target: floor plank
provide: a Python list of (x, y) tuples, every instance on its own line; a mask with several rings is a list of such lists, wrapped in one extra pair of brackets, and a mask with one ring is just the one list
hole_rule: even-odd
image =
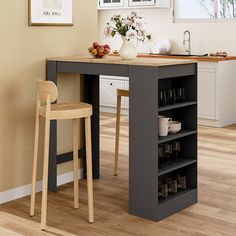
[(142, 219), (128, 214), (128, 116), (123, 116), (121, 120), (121, 146), (119, 166), (119, 174), (117, 177), (113, 176), (114, 142), (115, 120), (114, 116), (103, 113), (101, 116), (101, 180), (94, 180), (95, 208), (95, 224), (87, 224), (87, 202), (86, 181), (80, 180), (80, 206), (79, 210), (73, 210), (73, 187), (72, 183), (60, 187), (58, 193), (49, 193), (48, 210), (48, 226), (47, 231), (43, 232), (39, 230), (40, 224), (40, 213), (41, 193), (37, 194), (36, 203), (36, 216), (32, 218), (29, 215), (29, 208), (30, 198), (26, 197), (0, 206), (0, 236), (39, 235), (51, 235), (68, 236), (72, 235), (89, 236), (109, 236), (113, 235), (122, 236), (192, 236), (221, 236), (223, 235), (232, 236), (236, 235), (236, 132), (236, 125), (220, 129), (200, 126), (199, 129), (199, 203), (158, 223)]

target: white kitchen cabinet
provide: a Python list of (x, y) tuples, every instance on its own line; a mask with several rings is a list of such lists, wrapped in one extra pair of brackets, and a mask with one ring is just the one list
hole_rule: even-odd
[[(101, 111), (114, 113), (116, 111), (117, 95), (117, 89), (127, 89), (128, 83), (128, 78), (123, 77), (109, 76), (101, 75), (100, 78), (100, 105)], [(128, 109), (128, 103), (127, 99), (128, 98), (122, 97), (121, 103), (121, 107), (124, 111)]]
[(118, 9), (122, 9), (141, 8), (170, 8), (171, 6), (171, 0), (98, 0), (98, 9), (101, 10)]
[[(125, 97), (125, 101), (124, 99), (125, 105), (125, 109), (129, 109), (129, 97)], [(125, 89), (129, 90), (129, 78), (125, 78)]]
[(124, 5), (124, 0), (98, 0), (98, 7), (101, 8), (110, 8), (119, 7), (123, 7)]
[(216, 69), (203, 69), (199, 68), (198, 73), (198, 117), (201, 118), (212, 119), (216, 119)]
[(222, 127), (236, 123), (236, 110), (234, 104), (236, 100), (236, 81), (235, 77), (236, 71), (236, 60), (228, 60), (230, 61), (208, 62), (199, 62), (198, 65), (198, 124), (215, 127)]

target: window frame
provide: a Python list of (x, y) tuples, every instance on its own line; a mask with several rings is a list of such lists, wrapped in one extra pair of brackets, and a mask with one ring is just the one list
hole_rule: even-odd
[(176, 2), (173, 0), (172, 4), (173, 8), (173, 22), (176, 23), (235, 23), (236, 21), (236, 17), (234, 18), (220, 18), (219, 15), (219, 10), (218, 12), (219, 7), (218, 0), (214, 0), (214, 18), (177, 18), (176, 15), (177, 11), (178, 11)]
[(124, 0), (120, 0), (120, 3), (104, 3), (103, 0), (99, 0), (98, 3), (99, 7), (103, 8), (118, 7), (123, 7), (124, 5)]

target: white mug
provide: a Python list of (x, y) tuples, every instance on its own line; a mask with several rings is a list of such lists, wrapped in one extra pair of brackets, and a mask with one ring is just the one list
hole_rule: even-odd
[(160, 127), (159, 128), (159, 136), (163, 136), (161, 137), (165, 136), (168, 136), (169, 131), (170, 127), (169, 125), (164, 125)]
[(173, 120), (171, 118), (162, 116), (158, 116), (159, 120), (159, 136), (167, 136), (169, 131), (169, 122)]

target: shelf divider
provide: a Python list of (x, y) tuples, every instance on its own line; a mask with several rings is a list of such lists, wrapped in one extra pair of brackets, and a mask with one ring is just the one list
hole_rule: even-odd
[(181, 108), (190, 106), (197, 105), (197, 102), (196, 101), (192, 101), (190, 102), (178, 103), (170, 105), (162, 106), (158, 108), (159, 113), (160, 112), (169, 110)]
[(180, 132), (176, 134), (172, 134), (164, 137), (159, 137), (158, 145), (159, 144), (160, 144), (171, 141), (177, 139), (192, 135), (196, 134), (198, 132), (195, 130), (181, 130)]
[(198, 160), (183, 158), (180, 157), (180, 159), (181, 161), (175, 163), (167, 166), (165, 167), (159, 168), (158, 176), (162, 176), (163, 175), (179, 169), (193, 164), (198, 162), (196, 161)]

